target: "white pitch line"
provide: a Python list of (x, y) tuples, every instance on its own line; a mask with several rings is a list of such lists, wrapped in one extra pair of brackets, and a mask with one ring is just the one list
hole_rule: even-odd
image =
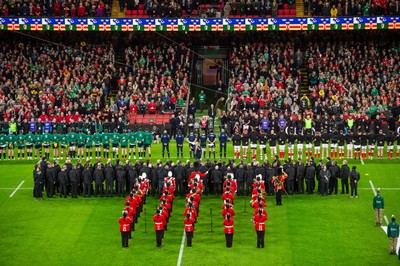
[(388, 219), (386, 215), (384, 215), (384, 219), (387, 225), (389, 224), (389, 223)]
[[(379, 188), (382, 190), (400, 190), (400, 188)], [(358, 188), (360, 191), (360, 189), (363, 190), (368, 190), (372, 188)]]
[(185, 232), (184, 230), (182, 240), (180, 248), (179, 256), (178, 259), (177, 266), (180, 266), (181, 264), (183, 253), (184, 248), (185, 236)]
[(364, 165), (364, 163), (363, 159), (360, 159), (362, 165)]
[(372, 182), (372, 180), (369, 180), (370, 185), (374, 195), (375, 197), (377, 194), (375, 188)]
[[(0, 190), (13, 190), (16, 188), (0, 188)], [(20, 188), (18, 189), (25, 190), (31, 190), (34, 188)]]
[(22, 181), (21, 182), (18, 186), (19, 187), (15, 188), (15, 190), (11, 193), (9, 197), (10, 197), (10, 198), (14, 196), (14, 195), (23, 184), (25, 181), (24, 180)]

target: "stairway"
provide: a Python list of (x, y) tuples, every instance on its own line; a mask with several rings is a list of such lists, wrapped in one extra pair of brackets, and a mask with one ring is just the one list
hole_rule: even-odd
[(309, 86), (308, 73), (306, 68), (302, 66), (301, 71), (302, 82), (301, 87), (301, 95), (305, 94), (309, 96), (310, 90), (309, 91)]
[(118, 0), (114, 0), (113, 2), (112, 11), (111, 17), (116, 18), (123, 18), (125, 17), (125, 13), (124, 12), (120, 12), (119, 3), (119, 1)]
[(301, 0), (296, 0), (296, 17), (303, 17), (304, 15), (303, 5), (303, 1)]

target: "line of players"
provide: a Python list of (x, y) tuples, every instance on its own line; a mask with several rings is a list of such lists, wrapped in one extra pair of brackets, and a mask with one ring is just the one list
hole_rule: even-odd
[(146, 173), (143, 173), (136, 182), (131, 189), (130, 193), (127, 197), (124, 202), (124, 208), (122, 212), (122, 217), (119, 218), (118, 221), (120, 225), (120, 231), (122, 239), (122, 247), (128, 247), (129, 243), (128, 239), (131, 239), (131, 232), (135, 230), (135, 224), (138, 223), (138, 219), (140, 216), (140, 214), (143, 210), (143, 206), (146, 202), (146, 197), (148, 193), (149, 189), (149, 183), (146, 177)]
[[(267, 145), (269, 146), (271, 159), (279, 154), (279, 158), (284, 160), (287, 150), (287, 158), (294, 159), (295, 147), (296, 143), (298, 158), (303, 158), (304, 153), (307, 159), (313, 157), (323, 159), (329, 157), (333, 159), (341, 159), (348, 158), (361, 159), (365, 160), (367, 157), (372, 160), (375, 154), (375, 147), (377, 147), (377, 158), (382, 160), (385, 144), (388, 160), (393, 158), (395, 142), (397, 142), (396, 157), (398, 160), (400, 151), (400, 132), (396, 135), (390, 134), (386, 134), (381, 130), (376, 134), (368, 134), (364, 131), (360, 132), (354, 132), (350, 130), (345, 134), (341, 129), (339, 132), (335, 130), (329, 133), (325, 130), (323, 132), (312, 129), (305, 130), (305, 134), (296, 134), (295, 128), (291, 127), (282, 128), (277, 132), (270, 130), (269, 132), (262, 130), (258, 131), (255, 127), (244, 127), (242, 134), (237, 129), (232, 138), (234, 149), (234, 158), (247, 158), (249, 146), (252, 159), (257, 159), (257, 149), (259, 146), (260, 160), (268, 158), (267, 149)], [(345, 155), (345, 147), (347, 152)]]
[[(54, 159), (63, 159), (64, 155), (66, 157), (84, 159), (92, 159), (94, 154), (96, 158), (103, 156), (103, 158), (119, 158), (119, 147), (121, 151), (121, 159), (132, 158), (136, 159), (136, 146), (139, 159), (146, 158), (146, 151), (151, 159), (151, 145), (154, 139), (153, 135), (148, 130), (142, 131), (140, 128), (138, 131), (129, 133), (102, 133), (88, 134), (71, 132), (67, 134), (51, 134), (47, 132), (40, 134), (31, 134), (33, 133), (15, 135), (13, 134), (6, 135), (0, 133), (0, 160), (14, 160), (15, 158), (24, 160), (25, 156), (29, 160), (41, 158), (43, 154), (48, 160), (50, 157), (50, 150), (52, 150)], [(17, 148), (17, 156), (15, 156), (15, 148)]]

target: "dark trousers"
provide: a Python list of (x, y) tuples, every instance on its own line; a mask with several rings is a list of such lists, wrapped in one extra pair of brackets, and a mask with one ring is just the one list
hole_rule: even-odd
[(176, 132), (176, 128), (172, 128), (171, 126), (170, 133), (170, 139), (175, 138)]
[(244, 182), (242, 181), (238, 181), (238, 194), (239, 196), (243, 196), (244, 194)]
[(357, 189), (358, 184), (353, 182), (351, 182), (351, 195), (352, 197), (354, 193), (354, 196), (358, 196)]
[(187, 244), (188, 247), (191, 247), (192, 245), (193, 231), (191, 232), (186, 232)]
[(222, 145), (221, 143), (220, 145), (220, 157), (222, 157), (222, 152), (224, 152), (224, 158), (226, 158), (226, 144)]
[(164, 159), (164, 152), (167, 151), (168, 158), (170, 158), (170, 154), (169, 145), (164, 145), (163, 143), (162, 148), (162, 156)]
[(252, 184), (253, 183), (247, 182), (246, 183), (246, 196), (252, 195), (251, 194), (253, 189)]
[(320, 187), (321, 195), (323, 196), (328, 194), (328, 191), (329, 183), (325, 182), (320, 182), (321, 189)]
[(60, 183), (59, 186), (60, 193), (60, 197), (65, 196), (63, 197), (67, 197), (67, 185), (64, 183)]
[(214, 189), (213, 193), (216, 194), (221, 194), (221, 183), (218, 183), (214, 182), (213, 185), (213, 189)]
[(112, 196), (113, 194), (113, 181), (111, 180), (107, 180), (106, 183), (106, 196)]
[(122, 247), (128, 247), (128, 243), (129, 233), (131, 232), (121, 232), (122, 242)]
[(279, 189), (276, 193), (276, 204), (278, 205), (282, 205), (282, 189)]
[(341, 179), (342, 188), (342, 192), (340, 193), (345, 194), (343, 193), (349, 194), (349, 189), (348, 178), (343, 178), (345, 179)]
[(315, 181), (311, 178), (308, 178), (307, 181), (307, 192), (308, 194), (312, 194), (313, 192), (313, 185), (314, 187), (313, 181)]
[(51, 180), (49, 181), (48, 179), (47, 184), (48, 182), (47, 187), (47, 196), (49, 197), (53, 197), (54, 195), (54, 185), (53, 180)]
[(232, 248), (233, 240), (233, 234), (225, 234), (226, 242), (226, 247), (230, 248), (231, 246)]
[(298, 193), (304, 194), (304, 178), (300, 178), (299, 180), (298, 178)]
[(162, 243), (163, 232), (165, 231), (161, 230), (156, 230), (156, 241), (157, 247), (161, 247)]
[(183, 184), (183, 180), (181, 179), (178, 180), (176, 180), (176, 184), (175, 195), (179, 194), (183, 196), (184, 194), (183, 188), (184, 190)]
[(37, 181), (34, 185), (34, 197), (37, 198), (42, 198), (42, 184), (38, 182)]
[(264, 248), (264, 241), (265, 231), (256, 231), (257, 235), (257, 248)]
[(78, 189), (78, 183), (71, 183), (71, 194), (73, 198), (77, 197)]
[(118, 180), (118, 191), (117, 189), (118, 196), (124, 196), (124, 180)]
[(266, 183), (267, 187), (267, 193), (268, 195), (272, 195), (274, 194), (273, 183), (272, 185), (271, 181), (267, 181)]
[(337, 178), (331, 177), (329, 185), (329, 192), (330, 194), (334, 193), (337, 194), (338, 192), (338, 182)]
[(103, 184), (101, 183), (96, 183), (95, 197), (96, 195), (96, 198), (99, 193), (100, 193), (101, 196), (103, 196)]
[(288, 191), (287, 189), (288, 194), (294, 194), (294, 180), (287, 180), (287, 185)]
[(84, 188), (83, 195), (85, 198), (88, 194), (89, 198), (91, 195), (91, 184), (84, 184)]

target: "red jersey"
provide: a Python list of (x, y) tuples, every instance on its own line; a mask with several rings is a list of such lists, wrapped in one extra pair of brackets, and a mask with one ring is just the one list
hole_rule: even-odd
[(258, 214), (254, 216), (253, 219), (252, 219), (255, 225), (255, 230), (258, 231), (265, 231), (265, 222), (268, 218), (267, 216), (262, 214), (261, 216)]
[(234, 228), (233, 223), (234, 225), (234, 221), (232, 218), (228, 221), (226, 218), (223, 223), (224, 227), (224, 233), (227, 234), (233, 234), (234, 232)]
[(130, 225), (132, 221), (132, 219), (128, 217), (124, 218), (125, 217), (120, 217), (118, 221), (120, 225), (120, 232), (128, 232), (132, 229), (130, 229)]
[(166, 222), (166, 221), (164, 216), (159, 214), (155, 214), (153, 217), (154, 225), (154, 229), (155, 231), (164, 230), (164, 225)]

